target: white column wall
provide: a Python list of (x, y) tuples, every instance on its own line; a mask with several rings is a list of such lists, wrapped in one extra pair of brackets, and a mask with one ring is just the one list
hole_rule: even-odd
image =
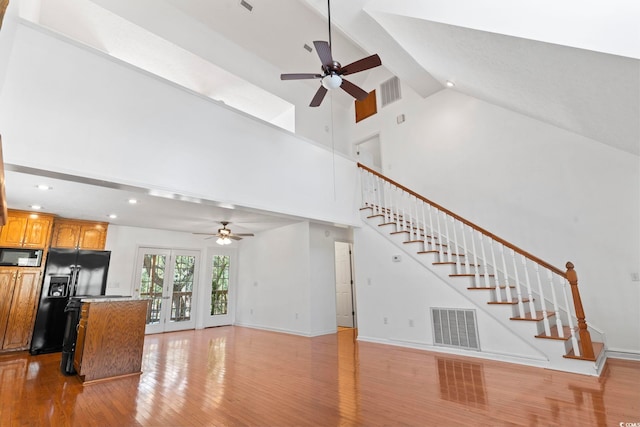
[(309, 231), (309, 225), (306, 221), (259, 233), (253, 238), (243, 240), (239, 252), (239, 262), (236, 324), (240, 325), (310, 336), (311, 326), (310, 292)]
[(97, 52), (52, 35), (23, 22), (17, 31), (0, 100), (0, 118), (6, 162), (155, 189), (165, 190), (180, 194), (308, 218), (346, 224), (356, 222), (356, 172), (352, 161), (323, 147), (311, 144), (299, 137), (185, 90)]
[[(640, 356), (640, 282), (632, 281), (632, 273), (640, 272), (640, 160), (636, 156), (451, 90), (444, 90), (422, 101), (403, 86), (404, 100), (391, 105), (352, 129), (352, 140), (357, 141), (379, 126), (382, 149), (383, 172), (391, 178), (560, 268), (569, 260), (575, 264), (588, 323), (606, 332), (609, 349)], [(407, 121), (396, 124), (396, 115), (404, 113)]]
[(336, 316), (336, 291), (335, 260), (335, 241), (350, 241), (349, 230), (345, 229), (311, 223), (309, 228), (310, 242), (310, 297), (311, 325), (311, 335), (315, 336), (335, 332), (337, 327)]

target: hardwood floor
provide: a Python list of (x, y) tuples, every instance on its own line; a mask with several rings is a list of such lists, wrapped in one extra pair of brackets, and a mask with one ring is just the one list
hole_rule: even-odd
[(65, 377), (59, 372), (60, 353), (34, 356), (23, 353), (0, 357), (0, 426), (406, 426), (618, 426), (622, 423), (640, 423), (640, 363), (610, 359), (601, 378), (597, 378), (502, 363), (353, 341), (353, 331), (348, 329), (327, 336), (308, 338), (237, 327), (223, 327), (146, 336), (141, 375), (84, 386), (74, 377)]

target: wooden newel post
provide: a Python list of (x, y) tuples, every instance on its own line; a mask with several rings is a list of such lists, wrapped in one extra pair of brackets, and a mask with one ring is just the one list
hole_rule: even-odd
[(584, 310), (579, 293), (577, 274), (574, 269), (574, 265), (570, 262), (566, 262), (566, 266), (567, 270), (566, 277), (570, 285), (578, 323), (581, 357), (588, 359), (596, 360), (595, 359), (592, 342), (585, 318)]

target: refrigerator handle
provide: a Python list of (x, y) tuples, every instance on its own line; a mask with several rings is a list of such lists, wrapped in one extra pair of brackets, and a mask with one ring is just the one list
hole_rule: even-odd
[(78, 277), (80, 268), (80, 266), (72, 265), (71, 268), (72, 278), (71, 276), (72, 290), (72, 295), (75, 296), (77, 292)]

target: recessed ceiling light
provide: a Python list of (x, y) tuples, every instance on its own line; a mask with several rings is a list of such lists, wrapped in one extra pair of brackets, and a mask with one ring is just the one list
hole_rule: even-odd
[(108, 217), (112, 219), (116, 219), (117, 217), (117, 215), (115, 214), (109, 214)]
[(131, 198), (129, 200), (128, 198), (128, 203), (131, 204), (137, 204), (138, 200), (137, 202), (137, 199)]
[(447, 81), (446, 82), (446, 86), (451, 88), (452, 87), (456, 86), (455, 85), (455, 83), (449, 80)]
[(38, 189), (44, 191), (51, 190), (52, 188), (51, 186), (44, 184), (40, 184), (36, 186)]
[(30, 205), (30, 208), (35, 210), (39, 210), (42, 209), (42, 206), (38, 205)]

